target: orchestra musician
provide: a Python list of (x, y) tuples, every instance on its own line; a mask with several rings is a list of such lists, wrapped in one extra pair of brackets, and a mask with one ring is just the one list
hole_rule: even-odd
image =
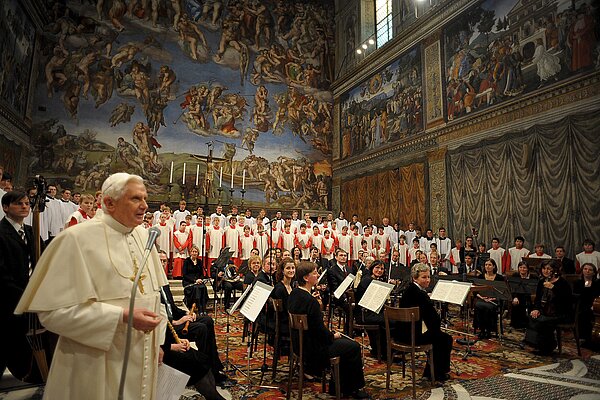
[[(497, 330), (497, 321), (498, 299), (493, 296), (487, 296), (477, 293), (474, 311), (474, 319), (473, 324), (475, 329), (479, 328), (479, 338), (482, 339), (491, 338), (491, 332)], [(504, 279), (498, 272), (497, 266), (494, 259), (489, 259), (485, 261), (484, 267), (485, 271), (483, 275), (483, 279), (490, 281), (503, 281)]]
[(579, 296), (580, 307), (579, 310), (580, 313), (578, 321), (579, 327), (579, 337), (584, 340), (584, 345), (587, 347), (592, 336), (592, 329), (594, 325), (594, 315), (592, 308), (594, 301), (600, 294), (600, 280), (597, 279), (597, 269), (595, 265), (591, 263), (584, 263), (581, 268), (581, 279), (575, 281), (573, 288), (573, 292)]
[[(203, 276), (203, 269), (201, 260), (198, 257), (200, 251), (196, 245), (192, 245), (190, 249), (190, 254), (188, 258), (186, 258), (183, 264), (182, 271), (183, 276), (182, 283), (184, 290), (184, 302), (190, 310), (195, 303), (202, 314), (206, 314), (206, 305), (208, 301), (208, 290), (202, 279), (206, 277)], [(166, 257), (166, 253), (161, 250), (159, 254), (164, 253)]]
[[(176, 305), (168, 284), (161, 288), (161, 301), (165, 306), (169, 320), (174, 332), (182, 339), (195, 342), (199, 352), (203, 354), (208, 365), (212, 371), (216, 383), (222, 386), (233, 386), (236, 382), (230, 379), (222, 372), (224, 367), (219, 357), (213, 319), (209, 316), (198, 316), (193, 313), (188, 313), (180, 308)], [(167, 337), (171, 335), (167, 334)]]
[[(282, 300), (282, 310), (279, 316), (279, 331), (281, 337), (289, 338), (288, 298), (292, 290), (292, 287), (295, 280), (296, 266), (292, 258), (285, 258), (277, 265), (276, 278), (276, 283), (271, 294), (271, 298)], [(289, 342), (280, 340), (279, 344), (288, 344)], [(280, 353), (283, 354), (289, 354), (285, 350)]]
[[(531, 306), (531, 297), (529, 294), (521, 293), (513, 293), (512, 296), (511, 319), (511, 327), (518, 329), (527, 327), (528, 323), (527, 309)], [(512, 275), (521, 279), (536, 279), (538, 278), (537, 274), (531, 272), (526, 262), (522, 261), (518, 263), (518, 271)]]
[[(400, 307), (419, 307), (420, 313), (420, 319), (415, 326), (420, 327), (424, 324), (427, 329), (425, 333), (420, 329), (416, 329), (416, 344), (431, 343), (433, 346), (434, 372), (436, 381), (444, 381), (449, 379), (450, 365), (450, 356), (452, 348), (452, 337), (448, 334), (441, 331), (441, 320), (435, 308), (426, 291), (430, 284), (431, 279), (429, 266), (422, 263), (417, 263), (412, 267), (411, 274), (413, 283), (408, 286), (400, 300)], [(411, 342), (410, 329), (403, 325), (398, 331), (399, 338), (404, 342)], [(430, 374), (429, 359), (424, 371), (424, 377), (428, 378)]]
[(542, 261), (541, 268), (541, 278), (538, 283), (535, 300), (530, 313), (529, 325), (526, 332), (525, 341), (537, 349), (540, 355), (550, 355), (556, 346), (556, 341), (554, 336), (555, 328), (558, 323), (568, 321), (573, 312), (572, 301), (572, 293), (569, 283), (559, 275), (559, 265), (552, 259)]
[(355, 320), (361, 324), (371, 324), (380, 326), (378, 334), (380, 341), (377, 343), (377, 336), (374, 331), (370, 330), (367, 331), (372, 350), (371, 355), (376, 358), (378, 353), (378, 349), (381, 348), (381, 354), (386, 354), (387, 350), (387, 342), (385, 330), (385, 325), (383, 309), (378, 313), (365, 309), (358, 305), (370, 284), (373, 280), (386, 281), (385, 272), (385, 264), (381, 261), (377, 260), (372, 263), (370, 267), (370, 273), (364, 274), (355, 292), (355, 297), (356, 305), (354, 315)]
[[(356, 342), (344, 337), (338, 332), (330, 332), (323, 323), (323, 315), (318, 301), (311, 293), (311, 289), (316, 285), (319, 275), (315, 264), (304, 261), (296, 267), (296, 278), (299, 284), (297, 288), (293, 289), (288, 299), (288, 309), (290, 313), (307, 315), (308, 329), (304, 334), (304, 361), (307, 373), (318, 376), (329, 363), (329, 357), (340, 357), (340, 387), (343, 391), (342, 397), (349, 397), (361, 399), (370, 397), (363, 389), (365, 383), (361, 358), (360, 345)], [(297, 331), (293, 331), (294, 343), (298, 343)], [(330, 383), (330, 394), (335, 385)]]
[(241, 291), (243, 290), (243, 279), (240, 275), (234, 261), (230, 259), (227, 265), (223, 266), (219, 266), (217, 272), (215, 270), (214, 263), (211, 267), (211, 275), (215, 276), (215, 271), (217, 277), (217, 287), (222, 286), (224, 293), (224, 305), (225, 309), (229, 309), (231, 302), (232, 293), (234, 289)]
[(245, 276), (243, 283), (243, 289), (245, 290), (247, 286), (252, 285), (256, 278), (261, 268), (262, 260), (258, 254), (258, 250), (254, 249), (253, 254), (249, 257), (248, 262), (249, 268)]
[(164, 352), (163, 361), (165, 364), (185, 373), (190, 376), (187, 385), (192, 386), (207, 400), (224, 400), (225, 398), (219, 394), (216, 388), (216, 382), (207, 356), (201, 352), (191, 347), (190, 343), (188, 339), (180, 339), (174, 331), (167, 327), (166, 338), (165, 343), (161, 346)]

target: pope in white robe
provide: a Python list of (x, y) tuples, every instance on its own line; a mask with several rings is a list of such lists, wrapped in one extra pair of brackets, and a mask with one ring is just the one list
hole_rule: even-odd
[[(32, 312), (38, 313), (41, 322), (47, 329), (60, 335), (44, 393), (44, 399), (54, 400), (83, 399), (117, 399), (123, 362), (133, 276), (142, 263), (144, 249), (148, 239), (148, 232), (140, 224), (146, 209), (146, 190), (140, 177), (122, 173), (110, 176), (103, 185), (105, 214), (101, 217), (93, 219), (84, 224), (78, 224), (58, 235), (45, 251), (39, 261), (15, 313)], [(160, 301), (160, 287), (168, 283), (157, 253), (153, 247), (137, 290), (132, 331), (132, 341), (123, 399), (155, 399), (160, 346), (164, 342), (166, 315)]]

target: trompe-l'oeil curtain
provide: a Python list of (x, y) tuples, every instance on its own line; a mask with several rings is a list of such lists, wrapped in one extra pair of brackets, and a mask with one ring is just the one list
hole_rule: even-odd
[(475, 146), (462, 147), (448, 154), (449, 188), (449, 215), (452, 235), (457, 238), (470, 234), (473, 227), (479, 231), (478, 242), (484, 241), (489, 246), (492, 237), (498, 236), (504, 248), (512, 247), (515, 235), (523, 235), (531, 252), (535, 243), (543, 243), (546, 247), (546, 253), (553, 255), (553, 246), (564, 245), (571, 256), (580, 251), (584, 238), (600, 241), (600, 112), (568, 116), (555, 123), (535, 126), (525, 131), (507, 135), (496, 141), (485, 142)]

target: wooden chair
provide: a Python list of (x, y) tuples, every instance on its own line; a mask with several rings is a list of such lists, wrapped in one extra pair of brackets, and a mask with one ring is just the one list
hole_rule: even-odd
[(277, 370), (278, 360), (280, 357), (281, 346), (283, 337), (283, 333), (281, 331), (281, 324), (280, 317), (283, 310), (283, 300), (270, 298), (271, 303), (273, 307), (275, 318), (275, 334), (273, 346), (274, 346), (274, 350), (272, 370), (272, 380), (274, 381), (276, 376)]
[[(432, 344), (426, 344), (416, 345), (416, 324), (420, 319), (419, 307), (404, 308), (400, 308), (385, 306), (384, 311), (384, 315), (386, 334), (388, 344), (387, 353), (386, 380), (386, 390), (389, 390), (390, 383), (391, 367), (393, 359), (393, 351), (397, 351), (402, 353), (402, 359), (403, 363), (402, 372), (403, 379), (405, 376), (405, 367), (406, 363), (405, 354), (410, 352), (411, 356), (412, 380), (412, 390), (413, 398), (416, 398), (415, 355), (416, 352), (424, 352), (428, 353), (431, 376), (431, 383), (435, 382)], [(410, 322), (411, 343), (401, 343), (394, 340), (391, 335), (390, 326), (390, 322)], [(421, 329), (420, 325), (417, 329)]]
[[(354, 291), (348, 290), (346, 293), (348, 297), (349, 307), (349, 313), (348, 320), (350, 336), (353, 336), (354, 329), (360, 329), (362, 333), (362, 341), (361, 352), (364, 348), (364, 336), (367, 331), (373, 331), (377, 334), (375, 335), (377, 342), (377, 358), (378, 362), (381, 362), (382, 358), (380, 342), (380, 326), (377, 324), (373, 324), (357, 323), (355, 320), (355, 316), (354, 311), (357, 305), (356, 303)], [(361, 307), (362, 319), (364, 322), (364, 311)], [(373, 343), (371, 343), (371, 347), (373, 347)]]
[(580, 304), (581, 302), (577, 295), (573, 297), (577, 297), (575, 300), (574, 312), (575, 310), (574, 319), (572, 322), (568, 322), (557, 324), (556, 329), (557, 342), (558, 346), (559, 354), (562, 354), (562, 331), (572, 331), (576, 343), (577, 353), (580, 358), (581, 356), (580, 342), (579, 335), (579, 324)]
[[(290, 341), (290, 347), (289, 366), (288, 381), (286, 399), (289, 400), (291, 396), (292, 375), (298, 366), (298, 399), (302, 400), (304, 373), (303, 357), (304, 337), (304, 332), (308, 330), (307, 314), (295, 314), (289, 313)], [(341, 397), (340, 392), (339, 367), (340, 357), (330, 358), (330, 363), (332, 370), (333, 378), (336, 388), (336, 400), (340, 400)], [(298, 334), (298, 353), (295, 352), (293, 334), (295, 329)], [(327, 371), (324, 369), (322, 377), (322, 389), (325, 393), (325, 378)]]

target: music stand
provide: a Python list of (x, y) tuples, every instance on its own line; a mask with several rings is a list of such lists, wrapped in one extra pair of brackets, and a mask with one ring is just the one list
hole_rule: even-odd
[(562, 265), (562, 263), (559, 259), (555, 258), (540, 258), (528, 256), (529, 257), (523, 257), (521, 260), (527, 264), (530, 272), (534, 272), (539, 274), (539, 268), (542, 262), (551, 260), (556, 262), (560, 265)]
[(218, 273), (220, 269), (224, 268), (227, 264), (231, 256), (234, 252), (229, 250), (229, 247), (224, 247), (221, 251), (217, 259), (214, 260), (210, 268), (214, 268), (213, 284), (214, 300), (214, 318), (216, 323), (217, 315), (217, 306), (218, 296), (217, 292), (218, 284)]
[(504, 302), (508, 302), (512, 300), (512, 294), (510, 288), (506, 280), (498, 281), (489, 281), (484, 279), (478, 278), (473, 279), (474, 284), (479, 285), (486, 285), (490, 287), (490, 290), (486, 291), (482, 291), (481, 294), (490, 297), (494, 297), (499, 301), (496, 305), (499, 309), (500, 321), (500, 325), (499, 338), (502, 343), (503, 339), (503, 330), (504, 328), (502, 316), (504, 309)]

